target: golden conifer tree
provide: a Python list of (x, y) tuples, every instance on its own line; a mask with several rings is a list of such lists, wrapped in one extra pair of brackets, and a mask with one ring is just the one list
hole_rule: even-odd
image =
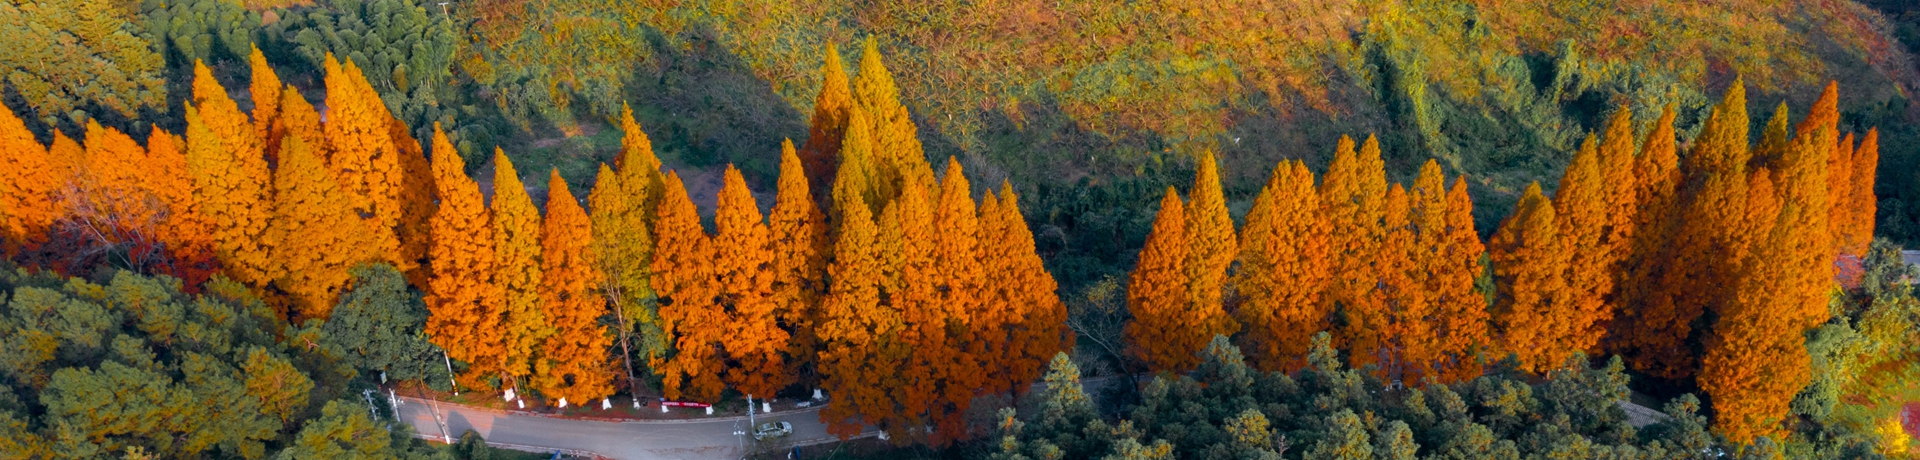
[[(1346, 325), (1335, 330), (1335, 338), (1350, 350), (1354, 348), (1373, 349), (1363, 342), (1373, 338), (1366, 312), (1383, 311), (1382, 307), (1373, 304), (1378, 298), (1371, 294), (1378, 281), (1373, 263), (1377, 248), (1386, 234), (1382, 223), (1384, 201), (1387, 190), (1383, 161), (1380, 156), (1377, 138), (1370, 136), (1356, 154), (1353, 139), (1342, 136), (1319, 190), (1331, 234), (1328, 257), (1333, 275), (1325, 296), (1335, 305), (1333, 312)], [(1370, 353), (1349, 353), (1349, 364), (1358, 368), (1374, 362)]]
[(194, 184), (193, 192), (209, 224), (217, 258), (228, 273), (238, 280), (255, 287), (263, 287), (274, 279), (270, 246), (266, 245), (265, 233), (272, 214), (272, 203), (266, 183), (254, 180), (247, 163), (224, 146), (221, 137), (204, 122), (196, 108), (190, 104), (185, 111), (188, 127), (186, 135), (187, 146), (186, 155), (187, 167)]
[(841, 150), (836, 158), (836, 163), (830, 196), (832, 221), (837, 228), (846, 208), (855, 205), (866, 206), (869, 216), (882, 207), (878, 206), (880, 192), (875, 185), (879, 178), (874, 154), (875, 145), (865, 112), (856, 106), (849, 109), (847, 129), (841, 143)]
[[(251, 73), (250, 84), (250, 95), (254, 107), (251, 113), (255, 137), (261, 141), (263, 155), (270, 159), (277, 155), (281, 138), (285, 136), (285, 131), (275, 131), (275, 127), (280, 125), (279, 117), (282, 99), (282, 83), (274, 71), (268, 64), (262, 52), (256, 45), (252, 49), (248, 59)], [(310, 143), (309, 148), (319, 145)]]
[(845, 209), (840, 222), (833, 261), (829, 268), (831, 285), (829, 294), (823, 302), (816, 332), (823, 345), (818, 358), (823, 386), (834, 398), (834, 402), (820, 412), (820, 419), (828, 425), (828, 431), (844, 440), (859, 433), (868, 422), (895, 433), (907, 428), (890, 423), (902, 413), (895, 398), (905, 387), (899, 368), (903, 363), (895, 359), (903, 322), (900, 311), (882, 302), (880, 287), (883, 283), (877, 236), (878, 231), (865, 206), (853, 206)]
[[(1598, 162), (1607, 203), (1604, 213), (1608, 218), (1602, 238), (1603, 244), (1610, 247), (1613, 255), (1611, 273), (1617, 280), (1624, 271), (1624, 262), (1629, 252), (1636, 225), (1635, 220), (1635, 211), (1640, 201), (1636, 163), (1636, 149), (1631, 110), (1623, 104), (1610, 118), (1598, 146)], [(1614, 297), (1608, 301), (1618, 301)]]
[(950, 321), (956, 325), (959, 320), (944, 304), (941, 289), (945, 280), (940, 271), (945, 268), (940, 237), (942, 213), (921, 189), (909, 188), (896, 200), (888, 204), (879, 222), (879, 272), (883, 276), (882, 289), (901, 321), (897, 344), (913, 349), (911, 355), (896, 356), (883, 353), (876, 357), (882, 361), (899, 363), (903, 385), (895, 395), (901, 407), (897, 414), (890, 414), (889, 425), (922, 426), (930, 424), (928, 417), (937, 417), (943, 397), (943, 384), (949, 366), (964, 360), (962, 345), (949, 334)]
[(273, 249), (273, 260), (281, 266), (274, 284), (294, 297), (297, 319), (326, 319), (339, 295), (351, 279), (349, 269), (361, 263), (377, 260), (379, 254), (371, 252), (373, 242), (369, 238), (375, 232), (351, 208), (336, 179), (307, 145), (295, 138), (289, 138), (275, 182), (274, 216), (265, 238)]
[[(623, 104), (622, 121), (622, 148), (615, 165), (621, 177), (622, 184), (639, 184), (625, 185), (628, 201), (636, 205), (635, 212), (640, 212), (642, 220), (650, 225), (656, 208), (664, 195), (664, 178), (661, 172), (661, 163), (653, 151), (651, 141), (632, 116), (631, 109)], [(645, 253), (641, 253), (641, 260), (646, 260)]]
[(1566, 318), (1568, 346), (1576, 350), (1589, 351), (1598, 341), (1614, 314), (1608, 301), (1613, 295), (1615, 271), (1613, 267), (1618, 258), (1607, 233), (1612, 222), (1610, 197), (1606, 194), (1612, 189), (1605, 181), (1597, 138), (1589, 134), (1565, 172), (1553, 200), (1554, 220), (1558, 226), (1557, 239), (1567, 257), (1565, 278), (1567, 310), (1573, 316)]
[(503, 350), (500, 359), (504, 380), (511, 382), (532, 374), (534, 354), (538, 344), (552, 332), (541, 304), (543, 269), (540, 232), (542, 228), (541, 218), (512, 163), (497, 147), (494, 158), (494, 195), (491, 202), (493, 218), (493, 243), (497, 268), (495, 283), (499, 286), (503, 308), (501, 340)]
[(779, 304), (774, 295), (773, 251), (770, 232), (740, 172), (730, 164), (724, 174), (724, 186), (716, 200), (715, 223), (716, 234), (713, 239), (715, 273), (724, 309), (729, 313), (724, 323), (723, 344), (730, 362), (725, 378), (726, 383), (737, 391), (764, 398), (769, 397), (792, 381), (786, 366), (785, 353), (789, 344), (789, 335), (778, 323)]
[(1226, 206), (1214, 153), (1207, 150), (1199, 159), (1187, 209), (1186, 231), (1189, 243), (1186, 267), (1189, 278), (1190, 314), (1198, 316), (1190, 320), (1201, 329), (1203, 346), (1214, 335), (1231, 335), (1241, 327), (1223, 310), (1222, 297), (1227, 271), (1238, 252), (1234, 226)]
[(869, 36), (865, 42), (857, 74), (852, 81), (853, 100), (859, 105), (873, 140), (872, 156), (875, 175), (874, 181), (880, 201), (874, 202), (874, 207), (880, 207), (898, 195), (904, 186), (917, 186), (931, 189), (936, 186), (934, 175), (927, 162), (914, 125), (905, 106), (901, 103), (899, 91), (891, 74), (885, 67), (875, 37)]
[[(279, 104), (278, 115), (273, 121), (272, 132), (280, 137), (293, 136), (301, 139), (313, 148), (325, 145), (327, 141), (322, 128), (319, 115), (313, 107), (295, 87), (289, 85), (283, 88)], [(277, 147), (280, 140), (276, 139), (273, 144)], [(277, 155), (277, 149), (273, 153)]]
[(597, 270), (601, 273), (600, 284), (596, 287), (615, 313), (620, 355), (630, 388), (637, 390), (638, 383), (632, 365), (635, 332), (642, 334), (641, 354), (652, 361), (663, 349), (656, 317), (649, 301), (652, 295), (647, 267), (651, 253), (651, 236), (640, 213), (617, 173), (602, 162), (588, 200), (591, 211), (590, 218), (594, 238), (592, 247)]
[[(117, 222), (96, 224), (93, 228), (101, 228), (106, 238), (113, 239), (137, 233), (153, 232), (157, 230), (154, 220), (160, 217), (162, 210), (150, 208), (147, 193), (141, 185), (139, 177), (150, 166), (144, 149), (130, 137), (112, 128), (103, 127), (93, 120), (86, 122), (86, 135), (84, 139), (84, 156), (80, 160), (81, 167), (69, 186), (80, 190), (68, 199), (71, 207), (92, 209), (95, 215), (74, 217), (111, 219)], [(127, 227), (117, 231), (107, 227)]]
[(1422, 238), (1429, 241), (1437, 239), (1433, 263), (1426, 264), (1428, 288), (1434, 297), (1436, 314), (1439, 319), (1437, 362), (1433, 364), (1436, 377), (1443, 382), (1463, 382), (1480, 376), (1485, 353), (1493, 344), (1490, 337), (1488, 307), (1485, 296), (1475, 285), (1483, 270), (1482, 259), (1486, 251), (1476, 231), (1465, 177), (1459, 177), (1448, 191), (1445, 204), (1445, 227), (1436, 238)]
[(245, 173), (242, 179), (258, 183), (262, 189), (271, 189), (268, 183), (274, 180), (266, 165), (260, 140), (247, 114), (241, 111), (228, 94), (203, 63), (195, 61), (195, 77), (192, 83), (193, 104), (199, 111), (204, 123), (218, 138), (228, 154), (237, 160), (241, 172)]
[(1568, 346), (1567, 337), (1572, 329), (1569, 325), (1575, 314), (1569, 307), (1565, 274), (1566, 256), (1557, 234), (1556, 215), (1551, 203), (1542, 194), (1538, 183), (1529, 186), (1512, 215), (1504, 221), (1489, 246), (1497, 283), (1501, 287), (1494, 312), (1504, 351), (1516, 355), (1522, 369), (1537, 373), (1557, 368), (1575, 350)]
[(53, 194), (62, 184), (63, 178), (45, 149), (10, 108), (0, 107), (0, 168), (8, 172), (0, 175), (0, 212), (5, 218), (6, 253), (10, 256), (18, 253), (23, 249), (33, 249), (46, 240), (48, 229), (63, 212)]
[(431, 222), (434, 239), (428, 255), (434, 268), (425, 290), (425, 302), (429, 311), (425, 331), (430, 341), (441, 347), (449, 357), (469, 364), (465, 380), (471, 385), (503, 372), (504, 347), (501, 323), (505, 316), (494, 232), (489, 211), (477, 183), (466, 174), (464, 161), (436, 124), (433, 145), (432, 167), (441, 200)]
[(400, 171), (398, 220), (392, 231), (399, 244), (395, 265), (403, 269), (408, 281), (415, 286), (425, 286), (431, 270), (426, 260), (431, 241), (431, 219), (436, 201), (434, 179), (427, 157), (420, 143), (412, 137), (407, 126), (400, 119), (388, 117), (388, 132), (396, 149)]
[(822, 74), (822, 85), (814, 104), (814, 111), (809, 126), (809, 136), (800, 154), (805, 170), (805, 176), (811, 184), (824, 184), (833, 179), (838, 156), (842, 150), (841, 142), (847, 131), (854, 103), (848, 76), (836, 46), (830, 44), (826, 46)]
[(1248, 350), (1255, 366), (1264, 371), (1292, 371), (1302, 367), (1313, 335), (1329, 327), (1322, 292), (1328, 279), (1327, 242), (1329, 236), (1312, 175), (1300, 162), (1281, 162), (1249, 211), (1239, 245), (1239, 266), (1233, 282), (1241, 297), (1235, 316), (1244, 328), (1242, 348)]
[[(975, 332), (996, 332), (1002, 330), (990, 309), (1005, 307), (987, 305), (984, 296), (984, 270), (981, 264), (980, 223), (969, 182), (957, 160), (950, 157), (940, 185), (940, 193), (932, 224), (933, 287), (937, 300), (920, 308), (930, 310), (919, 322), (914, 320), (915, 312), (908, 306), (909, 327), (921, 331), (923, 341), (945, 349), (947, 356), (928, 361), (923, 347), (917, 346), (915, 356), (924, 360), (915, 363), (930, 368), (941, 382), (930, 413), (938, 429), (932, 441), (938, 445), (965, 437), (965, 414), (977, 389), (983, 385), (985, 376), (978, 367), (987, 341), (976, 339)], [(902, 188), (908, 194), (917, 193), (912, 182), (904, 182)], [(1003, 343), (994, 349), (1004, 349)]]
[[(1663, 109), (1661, 117), (1650, 128), (1634, 164), (1637, 204), (1632, 211), (1633, 231), (1624, 260), (1623, 277), (1618, 284), (1617, 294), (1619, 311), (1610, 327), (1606, 342), (1610, 352), (1630, 354), (1650, 338), (1641, 332), (1639, 317), (1649, 310), (1651, 303), (1661, 292), (1657, 283), (1663, 279), (1668, 267), (1665, 261), (1670, 255), (1668, 244), (1677, 229), (1677, 189), (1681, 180), (1677, 165), (1677, 141), (1673, 125), (1675, 114), (1672, 105)], [(1635, 359), (1635, 365), (1645, 364), (1645, 360)]]
[(1182, 371), (1196, 365), (1199, 348), (1211, 337), (1195, 338), (1200, 330), (1186, 328), (1189, 300), (1188, 289), (1186, 217), (1183, 204), (1176, 191), (1169, 187), (1161, 203), (1160, 209), (1128, 283), (1128, 306), (1133, 319), (1126, 327), (1127, 340), (1136, 348), (1132, 351), (1155, 371)]
[(794, 368), (803, 373), (796, 378), (809, 383), (815, 381), (806, 371), (815, 367), (819, 337), (815, 328), (819, 319), (819, 303), (826, 290), (826, 269), (828, 245), (825, 217), (816, 204), (804, 164), (789, 140), (782, 144), (782, 159), (776, 202), (769, 217), (775, 302), (779, 320), (791, 328), (792, 332), (788, 354)]
[(606, 330), (597, 320), (606, 312), (606, 301), (596, 291), (601, 282), (592, 250), (593, 240), (589, 218), (556, 170), (550, 171), (549, 198), (541, 229), (541, 251), (542, 277), (540, 293), (544, 316), (554, 332), (542, 342), (532, 381), (534, 386), (544, 395), (581, 404), (613, 394), (611, 371), (606, 352), (612, 344)]
[(350, 60), (341, 65), (329, 55), (324, 65), (328, 115), (323, 127), (327, 145), (327, 163), (351, 198), (356, 210), (381, 227), (388, 228), (387, 237), (376, 240), (379, 252), (403, 271), (411, 271), (412, 265), (402, 253), (396, 230), (400, 225), (402, 217), (402, 187), (404, 171), (401, 166), (401, 153), (390, 132), (391, 117), (378, 95), (365, 81), (358, 66)]
[(718, 300), (722, 287), (716, 282), (716, 249), (701, 224), (697, 211), (676, 173), (670, 172), (666, 175), (663, 198), (657, 210), (653, 229), (656, 246), (650, 267), (653, 287), (661, 302), (659, 312), (665, 336), (673, 341), (675, 354), (651, 366), (663, 377), (664, 392), (668, 398), (716, 401), (723, 389), (722, 332), (729, 319)]
[(1816, 327), (1830, 319), (1829, 296), (1834, 286), (1835, 245), (1831, 231), (1831, 184), (1829, 168), (1838, 138), (1837, 83), (1830, 82), (1803, 122), (1796, 127), (1796, 135), (1777, 171), (1776, 185), (1779, 190), (1781, 208), (1795, 208), (1796, 212), (1783, 212), (1775, 225), (1785, 227), (1783, 239), (1772, 244), (1785, 244), (1786, 257), (1767, 259), (1766, 263), (1784, 264), (1789, 269), (1785, 277), (1769, 278), (1784, 297), (1783, 302), (1774, 304), (1781, 310), (1772, 313), (1792, 319), (1791, 331), (1800, 332)]

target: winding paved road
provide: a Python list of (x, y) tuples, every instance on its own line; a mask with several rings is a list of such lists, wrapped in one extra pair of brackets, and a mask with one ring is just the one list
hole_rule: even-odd
[[(539, 448), (584, 451), (618, 459), (646, 460), (661, 459), (738, 459), (748, 454), (753, 443), (749, 436), (735, 435), (736, 431), (749, 431), (746, 417), (716, 417), (710, 420), (635, 421), (617, 422), (553, 418), (402, 397), (403, 402), (398, 408), (399, 418), (409, 423), (424, 437), (438, 439), (442, 430), (433, 416), (438, 415), (446, 423), (448, 432), (456, 439), (468, 429), (476, 431), (489, 442)], [(807, 445), (835, 441), (818, 418), (818, 407), (757, 416), (756, 421), (786, 421), (793, 424), (793, 433), (781, 441), (782, 446)], [(860, 437), (878, 434), (870, 426)]]

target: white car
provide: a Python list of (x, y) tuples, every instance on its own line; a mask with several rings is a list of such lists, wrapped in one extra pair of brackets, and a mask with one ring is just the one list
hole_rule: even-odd
[(783, 437), (791, 433), (792, 429), (792, 425), (788, 422), (781, 421), (777, 422), (770, 422), (761, 424), (754, 432), (753, 435), (755, 440), (764, 440), (770, 438), (776, 438)]

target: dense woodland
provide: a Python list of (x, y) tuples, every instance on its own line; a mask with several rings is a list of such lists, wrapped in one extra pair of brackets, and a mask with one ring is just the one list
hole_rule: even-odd
[[(0, 35), (46, 47), (7, 47), (0, 145), (0, 236), (9, 265), (0, 279), (0, 457), (475, 457), (484, 446), (435, 447), (415, 439), (369, 391), (392, 381), (415, 391), (509, 392), (545, 406), (587, 405), (612, 396), (700, 401), (829, 393), (821, 419), (843, 438), (875, 425), (902, 455), (1005, 458), (1909, 458), (1920, 453), (1899, 410), (1920, 397), (1920, 308), (1896, 242), (1913, 240), (1914, 112), (1899, 95), (1918, 87), (1903, 46), (1920, 13), (1843, 2), (1776, 6), (1659, 4), (1648, 17), (1609, 17), (1591, 6), (1428, 1), (1194, 6), (1169, 3), (1014, 5), (606, 5), (571, 1), (420, 4), (404, 0), (285, 2), (0, 2)], [(1627, 401), (1665, 412), (1651, 425), (1628, 424)], [(1110, 381), (1093, 393), (1076, 386), (1083, 369)]]

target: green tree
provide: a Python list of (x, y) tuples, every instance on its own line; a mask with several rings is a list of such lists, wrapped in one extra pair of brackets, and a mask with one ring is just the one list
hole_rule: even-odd
[(65, 122), (76, 128), (92, 117), (109, 113), (88, 113), (96, 107), (121, 116), (133, 117), (142, 109), (162, 107), (166, 94), (161, 75), (163, 60), (152, 45), (137, 34), (138, 28), (128, 22), (121, 2), (106, 0), (59, 0), (53, 1), (0, 3), (0, 42), (14, 44), (0, 48), (0, 78), (26, 98), (26, 103), (48, 127)]
[(387, 264), (366, 264), (352, 269), (353, 288), (345, 293), (326, 322), (309, 322), (307, 328), (319, 328), (320, 346), (349, 366), (366, 374), (385, 373), (389, 379), (406, 381), (421, 381), (437, 389), (444, 389), (449, 381), (439, 348), (431, 344), (423, 332), (428, 312), (419, 294), (409, 289), (406, 279), (398, 270)]

